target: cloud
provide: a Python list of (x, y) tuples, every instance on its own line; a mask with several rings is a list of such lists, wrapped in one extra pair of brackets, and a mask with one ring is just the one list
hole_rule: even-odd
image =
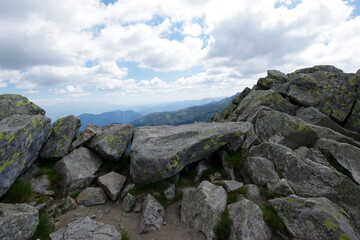
[(84, 91), (82, 87), (78, 86), (69, 85), (62, 89), (56, 89), (58, 88), (53, 89), (50, 89), (51, 94), (52, 93), (59, 94), (65, 94), (71, 97), (78, 98), (78, 97), (82, 97), (90, 95), (90, 93)]

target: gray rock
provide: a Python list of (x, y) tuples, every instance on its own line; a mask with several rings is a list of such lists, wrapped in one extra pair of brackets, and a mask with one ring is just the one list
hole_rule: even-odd
[(356, 73), (358, 75), (360, 75), (360, 69), (358, 69)]
[[(288, 182), (296, 195), (303, 197), (325, 197), (344, 208), (351, 217), (355, 224), (354, 226), (360, 226), (360, 209), (358, 200), (360, 197), (360, 186), (356, 184), (346, 176), (333, 169), (305, 158), (301, 158), (293, 151), (285, 146), (274, 144), (263, 143), (251, 151), (252, 156), (257, 156), (266, 158), (274, 163), (277, 170)], [(360, 232), (360, 227), (358, 227), (356, 231)]]
[(128, 124), (124, 125), (120, 124), (110, 124), (102, 128), (101, 131), (97, 131), (97, 133), (86, 145), (97, 153), (102, 157), (109, 160), (115, 161), (119, 161), (123, 154), (131, 139), (133, 135), (134, 130), (133, 126)]
[(281, 144), (290, 148), (294, 149), (298, 148), (302, 146), (313, 146), (318, 139), (318, 134), (314, 131), (312, 127), (302, 120), (284, 113), (273, 110), (269, 111), (261, 111), (258, 115), (256, 119), (255, 130), (256, 133), (263, 142), (276, 143)]
[(220, 185), (225, 189), (227, 193), (231, 193), (236, 191), (242, 188), (244, 185), (243, 183), (233, 180), (224, 180), (220, 181), (213, 182)]
[(14, 94), (1, 94), (0, 97), (0, 121), (5, 118), (9, 117), (15, 114), (24, 115), (37, 115), (39, 114), (44, 115), (45, 111), (41, 108), (35, 104), (31, 102), (26, 98), (20, 95)]
[(312, 73), (320, 71), (331, 73), (338, 73), (340, 74), (344, 72), (342, 70), (335, 67), (331, 65), (317, 65), (313, 67), (310, 67), (299, 69), (295, 71), (295, 74), (304, 73)]
[(167, 201), (172, 201), (175, 197), (176, 189), (174, 184), (169, 184), (169, 185), (164, 191), (164, 195)]
[(41, 158), (51, 160), (56, 160), (60, 159), (68, 154), (70, 150), (71, 145), (73, 141), (77, 136), (78, 130), (81, 124), (79, 119), (72, 115), (56, 120), (52, 127), (52, 130), (48, 139), (44, 145), (40, 153)]
[(284, 73), (278, 70), (268, 70), (267, 73), (268, 74), (268, 78), (270, 78), (278, 80), (284, 83), (288, 80), (288, 76)]
[(275, 180), (270, 182), (266, 184), (267, 191), (269, 195), (274, 196), (283, 196), (285, 197), (294, 194), (294, 192), (286, 179), (282, 179), (278, 180)]
[(261, 196), (259, 188), (254, 184), (246, 184), (245, 186), (247, 190), (245, 194), (246, 198), (247, 198), (252, 201), (256, 201), (254, 202), (261, 200)]
[[(345, 123), (344, 127), (352, 131), (354, 131), (360, 134), (360, 96), (358, 96), (352, 108), (352, 110)], [(358, 76), (360, 77), (360, 73)]]
[(103, 160), (97, 155), (90, 150), (82, 147), (79, 148), (75, 150), (55, 164), (54, 169), (57, 172), (62, 176), (63, 186), (63, 191), (66, 193), (70, 193), (86, 188), (95, 178), (95, 174), (101, 165)]
[(127, 194), (128, 193), (135, 188), (136, 185), (132, 183), (131, 183), (127, 185), (121, 193), (120, 198), (123, 199)]
[(291, 236), (297, 239), (316, 239), (320, 240), (339, 239), (352, 239), (354, 240), (359, 239), (349, 221), (349, 215), (341, 208), (326, 198), (302, 198), (295, 195), (292, 195), (286, 198), (282, 198), (274, 199), (269, 201), (271, 205), (276, 211), (284, 223)]
[(0, 239), (5, 240), (17, 240), (17, 239), (21, 240), (30, 239), (34, 234), (36, 229), (39, 222), (39, 213), (37, 209), (29, 205), (25, 204), (8, 204), (0, 203)]
[(195, 181), (198, 182), (201, 178), (204, 173), (211, 168), (211, 167), (210, 163), (206, 160), (203, 160), (201, 161), (197, 164), (196, 169), (195, 168), (196, 174)]
[(129, 193), (127, 193), (127, 194), (124, 198), (121, 206), (123, 211), (125, 212), (129, 212), (134, 205), (136, 201), (136, 197)]
[(261, 210), (257, 205), (246, 199), (229, 205), (228, 208), (229, 212), (229, 216), (233, 223), (231, 228), (229, 240), (240, 240), (244, 239), (251, 240), (270, 240), (272, 236), (272, 233), (270, 229), (266, 224), (263, 219), (263, 214)]
[(79, 204), (88, 206), (99, 205), (105, 204), (107, 200), (108, 199), (106, 194), (105, 193), (102, 188), (100, 188), (88, 187), (78, 195), (77, 199), (77, 203)]
[(164, 209), (161, 205), (154, 197), (149, 194), (148, 194), (144, 201), (142, 208), (141, 221), (140, 220), (139, 232), (141, 233), (145, 233), (157, 230), (159, 230), (163, 224)]
[(54, 191), (48, 189), (51, 188), (51, 183), (47, 175), (41, 175), (41, 176), (34, 178), (33, 177), (30, 181), (31, 186), (35, 193), (42, 195), (46, 195), (50, 196), (54, 195)]
[(216, 186), (207, 181), (203, 181), (197, 188), (189, 188), (183, 191), (183, 199), (181, 209), (181, 221), (185, 223), (191, 230), (204, 239), (211, 240), (215, 239), (214, 231), (213, 230), (215, 226), (218, 222), (221, 214), (225, 209), (227, 202), (227, 194), (225, 190), (220, 186)]
[(360, 163), (359, 159), (360, 155), (360, 149), (348, 144), (343, 143), (339, 143), (335, 141), (326, 139), (319, 139), (316, 144), (316, 147), (320, 149), (323, 152), (330, 153), (341, 166), (348, 171), (352, 179), (360, 185)]
[(226, 161), (229, 155), (228, 154), (226, 151), (220, 151), (219, 154), (220, 160), (221, 158), (222, 165), (226, 174), (228, 179), (233, 180), (235, 180), (235, 175), (233, 167)]
[(322, 113), (317, 109), (313, 107), (308, 107), (310, 108), (300, 108), (296, 113), (296, 117), (300, 118), (306, 122), (312, 124), (324, 127), (329, 128), (341, 134), (359, 141), (360, 139), (360, 134), (349, 130), (342, 127), (330, 119), (329, 117)]
[(315, 148), (311, 148), (311, 149), (308, 148), (303, 146), (295, 150), (296, 154), (301, 157), (304, 158), (306, 158), (315, 162), (323, 165), (328, 167), (332, 167), (319, 149)]
[(28, 169), (38, 157), (41, 147), (48, 135), (50, 124), (50, 119), (42, 115), (19, 115), (15, 114), (0, 121), (0, 196), (1, 198), (14, 182), (17, 177)]
[(244, 161), (241, 167), (241, 174), (246, 181), (249, 182), (255, 183), (257, 185), (264, 186), (268, 183), (275, 180), (275, 181), (280, 179), (275, 169), (275, 167), (274, 163), (264, 158), (258, 157), (249, 157), (244, 160)]
[(76, 220), (68, 224), (66, 227), (62, 228), (55, 232), (50, 234), (50, 240), (72, 240), (76, 239), (99, 240), (121, 240), (122, 238), (120, 233), (116, 229), (113, 225), (106, 224), (95, 221), (88, 217), (84, 217)]
[(111, 200), (116, 201), (116, 200), (119, 196), (122, 188), (126, 180), (126, 177), (113, 171), (109, 173), (102, 176), (98, 178), (98, 184), (103, 188), (110, 198)]
[(92, 138), (96, 135), (97, 131), (99, 131), (101, 128), (91, 124), (89, 124), (85, 129), (77, 138), (71, 145), (70, 151), (72, 151), (82, 146), (88, 142)]
[(72, 197), (68, 196), (67, 195), (63, 209), (64, 212), (70, 211), (77, 208), (77, 206), (78, 206), (76, 202)]
[(160, 181), (175, 175), (181, 171), (188, 164), (205, 159), (218, 149), (230, 142), (235, 140), (253, 128), (252, 124), (244, 122), (232, 123), (196, 123), (187, 125), (175, 126), (143, 127), (135, 129), (134, 139), (132, 145), (132, 151), (130, 169), (131, 175), (135, 183), (148, 183)]

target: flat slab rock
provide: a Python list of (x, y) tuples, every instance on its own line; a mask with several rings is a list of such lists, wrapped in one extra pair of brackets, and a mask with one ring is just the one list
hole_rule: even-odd
[(50, 234), (50, 240), (73, 240), (77, 239), (78, 240), (82, 239), (91, 240), (121, 240), (122, 238), (120, 233), (116, 229), (113, 225), (104, 224), (93, 220), (88, 217), (84, 217), (76, 220), (68, 224), (66, 227), (62, 228), (55, 232)]
[(212, 153), (221, 147), (239, 138), (244, 134), (253, 129), (253, 124), (246, 122), (228, 122), (226, 123), (199, 123), (177, 126), (142, 127), (135, 130), (132, 146), (132, 152), (130, 168), (131, 176), (136, 184), (156, 182), (168, 178), (177, 174), (188, 164), (199, 161), (207, 157)]
[(113, 171), (109, 173), (102, 176), (98, 178), (98, 184), (101, 186), (111, 199), (111, 200), (115, 201), (119, 196), (122, 188), (126, 180), (126, 177)]
[(87, 188), (78, 195), (77, 199), (77, 203), (80, 204), (88, 206), (99, 205), (105, 204), (107, 200), (108, 199), (106, 194), (105, 193), (102, 188), (96, 188), (90, 187), (88, 188)]

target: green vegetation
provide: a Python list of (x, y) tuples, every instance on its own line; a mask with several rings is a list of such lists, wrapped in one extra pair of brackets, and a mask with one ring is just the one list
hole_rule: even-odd
[(232, 221), (229, 216), (229, 210), (226, 208), (222, 213), (220, 219), (218, 223), (215, 227), (214, 231), (215, 235), (218, 240), (225, 240), (229, 239), (232, 225), (233, 224)]
[(154, 182), (156, 183), (144, 184), (136, 184), (135, 188), (134, 189), (130, 191), (130, 193), (136, 196), (137, 195), (144, 193), (159, 192), (163, 192), (167, 187), (168, 186), (166, 182)]
[(45, 167), (41, 167), (35, 174), (34, 177), (37, 178), (43, 175), (47, 175), (50, 182), (53, 188), (56, 188), (61, 182), (61, 177), (54, 169)]
[(121, 239), (124, 240), (131, 240), (131, 238), (129, 234), (124, 230), (122, 230), (120, 231), (121, 235)]
[(30, 184), (22, 180), (18, 179), (17, 179), (6, 193), (2, 199), (1, 202), (10, 203), (23, 203), (28, 202), (32, 199), (33, 195), (33, 190)]
[(127, 175), (129, 174), (130, 160), (130, 154), (126, 154), (126, 153), (121, 157), (120, 161), (104, 161), (104, 162), (101, 167), (100, 171), (107, 173), (112, 171), (116, 172), (120, 174)]
[(80, 193), (82, 191), (77, 191), (72, 193), (69, 195), (69, 196), (74, 199), (76, 199)]
[(154, 198), (165, 208), (172, 203), (179, 201), (181, 198), (182, 200), (182, 194), (180, 192), (176, 191), (174, 199), (170, 201), (167, 201), (167, 200), (164, 194), (154, 195)]
[(265, 222), (269, 224), (272, 228), (280, 229), (284, 229), (285, 227), (283, 222), (276, 212), (275, 209), (270, 206), (263, 204), (262, 204), (259, 206), (263, 213), (263, 217)]
[(248, 153), (246, 149), (239, 148), (236, 152), (230, 153), (226, 159), (225, 158), (226, 163), (228, 163), (231, 167), (236, 168), (241, 167), (243, 160), (247, 157)]
[(246, 196), (247, 192), (248, 192), (248, 188), (245, 186), (240, 189), (236, 191), (229, 194), (228, 197), (227, 201), (227, 205), (237, 202), (240, 195)]
[(176, 183), (176, 187), (194, 186), (195, 185), (195, 181), (196, 173), (195, 167), (191, 167), (190, 170), (186, 171), (182, 171), (180, 172), (180, 176), (178, 182)]
[(39, 223), (35, 232), (35, 233), (31, 239), (33, 240), (37, 239), (46, 240), (50, 239), (49, 236), (49, 234), (53, 232), (55, 229), (54, 225), (51, 219), (46, 214), (40, 213), (39, 218)]

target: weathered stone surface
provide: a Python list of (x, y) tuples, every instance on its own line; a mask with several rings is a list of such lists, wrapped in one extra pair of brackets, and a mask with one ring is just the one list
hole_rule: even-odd
[(259, 188), (254, 184), (247, 184), (244, 186), (247, 190), (245, 194), (245, 195), (249, 200), (257, 202), (255, 201), (257, 201), (261, 199), (261, 196)]
[(272, 206), (277, 212), (280, 218), (281, 218), (290, 234), (297, 239), (315, 239), (319, 240), (340, 239), (350, 239), (354, 240), (359, 239), (356, 233), (350, 223), (348, 214), (341, 208), (326, 198), (302, 198), (295, 195), (292, 195), (286, 198), (282, 198), (274, 199), (269, 201)]
[(76, 137), (80, 126), (80, 119), (72, 115), (56, 120), (52, 128), (52, 130), (48, 139), (41, 150), (40, 154), (40, 158), (52, 160), (56, 160), (60, 159), (68, 154), (71, 146), (71, 144)]
[(108, 199), (106, 194), (105, 193), (102, 188), (98, 188), (90, 187), (88, 188), (87, 188), (78, 195), (77, 199), (77, 203), (79, 204), (88, 206), (99, 205), (105, 204), (107, 200)]
[(47, 175), (40, 175), (42, 176), (32, 178), (30, 181), (30, 183), (34, 192), (41, 195), (50, 195), (48, 196), (54, 195), (54, 191), (48, 189), (51, 187), (51, 183)]
[(220, 186), (216, 186), (207, 181), (203, 181), (197, 188), (190, 188), (186, 189), (183, 193), (183, 199), (181, 209), (181, 219), (188, 227), (202, 238), (204, 239), (211, 240), (215, 239), (214, 233), (213, 229), (218, 222), (221, 214), (224, 210), (226, 206), (227, 200), (227, 194), (225, 190)]
[[(352, 109), (351, 113), (347, 119), (344, 127), (348, 129), (356, 132), (360, 134), (360, 94), (359, 94)], [(360, 73), (358, 76), (360, 77)], [(360, 91), (359, 89), (358, 91)]]
[(129, 193), (127, 193), (127, 194), (124, 198), (121, 206), (123, 211), (125, 212), (129, 212), (134, 205), (136, 201), (136, 197)]
[(310, 108), (300, 108), (296, 113), (296, 117), (300, 118), (306, 122), (312, 124), (324, 127), (329, 128), (341, 134), (354, 139), (356, 140), (360, 140), (360, 134), (349, 130), (342, 127), (330, 119), (329, 117), (322, 113), (317, 109), (313, 107), (308, 107)]
[(86, 145), (97, 153), (105, 159), (116, 161), (119, 161), (123, 154), (131, 139), (133, 135), (134, 129), (132, 125), (126, 124), (125, 125), (119, 124), (110, 124), (102, 128), (101, 131), (97, 131), (97, 133)]
[(257, 205), (246, 199), (240, 201), (229, 205), (228, 208), (229, 212), (229, 216), (233, 223), (231, 228), (229, 240), (240, 240), (244, 239), (251, 240), (270, 240), (272, 235), (270, 228), (266, 224), (263, 219), (263, 214), (261, 210)]
[(220, 185), (225, 189), (227, 193), (231, 193), (236, 191), (242, 188), (244, 185), (243, 183), (233, 180), (221, 180), (223, 181), (219, 181), (213, 182)]
[(356, 73), (358, 75), (360, 75), (360, 69), (358, 69)]
[(323, 152), (330, 153), (334, 158), (349, 174), (354, 181), (360, 184), (360, 149), (348, 144), (343, 143), (339, 143), (335, 141), (327, 139), (319, 139), (315, 146)]
[(298, 156), (305, 158), (306, 158), (315, 162), (323, 165), (328, 167), (332, 167), (331, 165), (324, 156), (320, 150), (316, 148), (312, 148), (310, 149), (306, 147), (303, 146), (295, 150)]
[(5, 240), (12, 240), (19, 239), (23, 240), (30, 239), (35, 232), (36, 229), (39, 222), (39, 213), (37, 209), (29, 205), (25, 204), (8, 204), (0, 203), (0, 239)]
[[(266, 158), (274, 163), (278, 173), (282, 175), (289, 183), (296, 195), (303, 197), (325, 197), (344, 208), (351, 217), (351, 219), (355, 222), (354, 226), (360, 226), (360, 204), (358, 200), (360, 197), (360, 186), (356, 184), (346, 176), (333, 169), (305, 158), (301, 158), (292, 150), (284, 146), (275, 144), (264, 143), (252, 149), (251, 155)], [(360, 232), (360, 227), (357, 227), (357, 231)]]
[(73, 240), (75, 239), (82, 240), (88, 239), (87, 240), (121, 240), (122, 238), (120, 233), (116, 229), (113, 225), (106, 224), (95, 221), (88, 217), (84, 217), (76, 220), (68, 224), (66, 227), (62, 228), (55, 232), (50, 234), (50, 240)]
[(121, 193), (120, 198), (124, 198), (127, 194), (128, 193), (135, 188), (136, 185), (132, 183), (131, 183), (127, 185)]
[(278, 180), (275, 180), (266, 184), (267, 191), (269, 195), (274, 196), (288, 196), (294, 194), (294, 192), (286, 179), (282, 179)]
[(331, 73), (343, 73), (343, 71), (342, 70), (335, 67), (331, 65), (317, 65), (313, 67), (310, 67), (299, 69), (295, 71), (295, 74), (302, 73), (312, 73), (320, 71), (323, 71)]
[(45, 111), (41, 108), (35, 104), (31, 102), (26, 98), (20, 95), (14, 94), (1, 94), (0, 97), (0, 121), (3, 119), (15, 114), (24, 115), (37, 115), (39, 114), (44, 115)]
[(195, 169), (196, 173), (195, 180), (197, 183), (201, 178), (204, 173), (211, 168), (211, 167), (210, 163), (206, 160), (201, 160), (203, 161), (200, 161), (197, 165)]
[(135, 129), (134, 139), (132, 145), (132, 151), (130, 169), (131, 175), (135, 183), (147, 183), (156, 182), (173, 176), (180, 172), (186, 165), (206, 158), (215, 151), (230, 142), (235, 140), (253, 128), (252, 124), (245, 122), (240, 122), (236, 123), (230, 122), (225, 123), (199, 123), (177, 126), (143, 127)]
[(227, 162), (228, 154), (226, 151), (220, 151), (219, 154), (220, 160), (221, 158), (222, 165), (226, 174), (228, 179), (233, 180), (235, 180), (235, 175), (234, 170), (232, 165)]
[(255, 91), (253, 90), (242, 100), (236, 109), (231, 115), (230, 118), (235, 117), (237, 121), (248, 121), (252, 122), (254, 118), (262, 107), (267, 107), (276, 110), (294, 115), (298, 107), (292, 104), (281, 96), (280, 94), (272, 90), (259, 90)]
[(175, 197), (176, 189), (174, 184), (169, 184), (169, 185), (164, 191), (164, 195), (167, 201), (172, 201)]
[(75, 150), (55, 164), (54, 169), (57, 172), (62, 176), (63, 186), (63, 191), (69, 193), (86, 188), (92, 182), (95, 177), (94, 175), (101, 165), (102, 163), (102, 159), (92, 151), (88, 149), (82, 147)]
[(286, 82), (288, 80), (288, 76), (284, 73), (278, 70), (267, 70), (268, 77), (274, 79), (278, 80), (282, 82)]
[(140, 233), (144, 233), (154, 231), (160, 229), (163, 223), (164, 210), (160, 203), (155, 199), (152, 195), (148, 194), (143, 204), (140, 224), (139, 231)]
[(270, 111), (261, 111), (258, 115), (256, 119), (255, 130), (256, 133), (263, 142), (276, 143), (281, 144), (290, 148), (294, 149), (298, 148), (302, 146), (313, 146), (319, 138), (317, 133), (307, 123), (300, 119), (278, 111), (272, 110)]
[(357, 93), (360, 83), (360, 76), (353, 74), (344, 74), (339, 71), (334, 71), (328, 68), (323, 68), (315, 71), (297, 71), (289, 75), (288, 90), (286, 94), (293, 100), (299, 104), (306, 107), (315, 107), (323, 113), (333, 119), (339, 122), (343, 122), (348, 116), (357, 97)]
[(63, 209), (64, 212), (66, 212), (77, 208), (77, 204), (75, 200), (69, 196), (67, 196), (65, 202)]
[(257, 86), (258, 88), (266, 90), (272, 88), (276, 88), (276, 85), (281, 85), (287, 82), (288, 78), (289, 77), (285, 74), (277, 70), (269, 70), (267, 71), (268, 75), (266, 78), (260, 78), (257, 83)]
[(342, 143), (347, 143), (356, 147), (360, 148), (360, 142), (357, 141), (352, 138), (345, 136), (333, 130), (328, 128), (315, 125), (308, 125), (318, 134), (319, 138), (331, 139), (332, 140)]
[(13, 183), (18, 176), (29, 168), (38, 157), (41, 147), (48, 135), (50, 124), (50, 119), (42, 115), (19, 115), (15, 114), (0, 121), (0, 197), (3, 196)]
[(97, 131), (100, 131), (101, 129), (101, 128), (91, 124), (89, 124), (85, 129), (77, 138), (71, 145), (70, 151), (72, 151), (82, 146), (87, 143), (90, 139), (96, 135)]
[(264, 158), (258, 157), (249, 157), (244, 160), (244, 161), (241, 168), (241, 174), (244, 178), (246, 180), (249, 182), (255, 183), (257, 185), (264, 186), (268, 183), (275, 180), (275, 181), (280, 179), (275, 169), (275, 167), (274, 163)]
[(98, 184), (103, 188), (110, 198), (111, 200), (115, 201), (119, 196), (122, 188), (126, 180), (126, 177), (113, 171), (109, 173), (102, 176), (98, 178)]

